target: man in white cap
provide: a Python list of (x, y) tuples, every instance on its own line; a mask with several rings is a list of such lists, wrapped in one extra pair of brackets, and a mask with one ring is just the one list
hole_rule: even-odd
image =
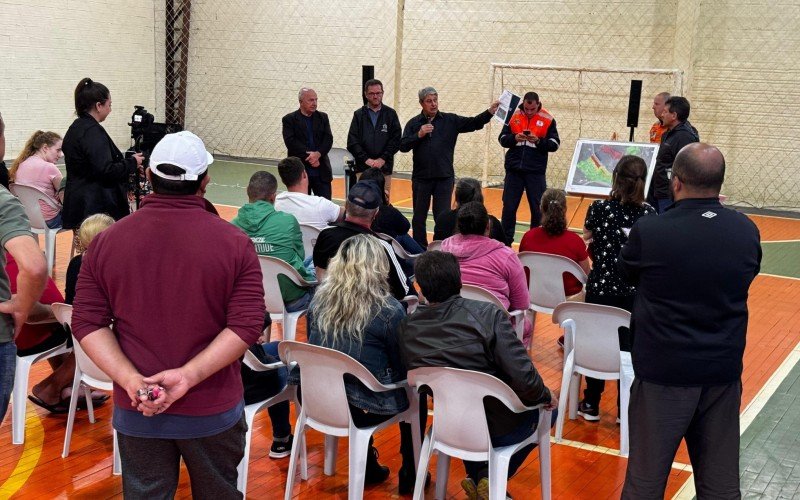
[(243, 394), (239, 359), (261, 333), (265, 313), (261, 272), (253, 244), (242, 231), (218, 217), (203, 195), (210, 179), (206, 170), (213, 159), (198, 136), (186, 131), (165, 136), (154, 148), (146, 174), (155, 192), (143, 200), (140, 209), (99, 235), (86, 252), (77, 287), (72, 324), (75, 337), (95, 363), (114, 380), (114, 427), (117, 431), (122, 463), (123, 492), (126, 498), (173, 497), (176, 491), (181, 457), (189, 470), (193, 494), (211, 498), (242, 498), (236, 488), (237, 466), (243, 457), (246, 427), (243, 412)]

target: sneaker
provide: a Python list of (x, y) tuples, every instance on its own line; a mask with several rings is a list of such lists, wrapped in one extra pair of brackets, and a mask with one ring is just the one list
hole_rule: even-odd
[(384, 482), (389, 476), (390, 472), (388, 467), (380, 465), (378, 461), (379, 456), (378, 451), (375, 447), (370, 447), (365, 473), (365, 484), (370, 485)]
[(293, 442), (293, 435), (290, 434), (287, 441), (281, 442), (277, 441), (273, 441), (268, 456), (274, 459), (279, 459), (288, 457), (291, 453)]
[(468, 500), (478, 500), (478, 496), (477, 487), (473, 480), (470, 478), (466, 478), (461, 481), (461, 486), (467, 496)]
[(564, 334), (557, 339), (557, 344), (559, 347), (559, 348), (563, 350), (564, 348), (565, 339)]
[(600, 420), (598, 408), (589, 404), (584, 401), (581, 401), (578, 406), (578, 415), (582, 416), (585, 420), (590, 421), (598, 421)]

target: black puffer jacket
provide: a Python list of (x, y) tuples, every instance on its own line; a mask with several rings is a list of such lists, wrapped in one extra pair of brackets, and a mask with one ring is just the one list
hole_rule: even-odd
[(136, 171), (136, 162), (134, 158), (125, 158), (106, 131), (93, 117), (87, 114), (81, 114), (70, 127), (64, 137), (62, 149), (64, 154), (67, 172), (63, 208), (63, 228), (68, 229), (76, 229), (86, 217), (99, 213), (105, 213), (118, 220), (130, 213), (129, 203), (127, 195), (130, 175)]
[(671, 169), (674, 162), (675, 157), (682, 148), (687, 145), (699, 141), (699, 135), (696, 129), (688, 121), (679, 124), (671, 130), (664, 133), (659, 149), (652, 180), (653, 191), (655, 199), (666, 199), (671, 198), (670, 181), (667, 175), (667, 170)]
[[(423, 306), (402, 321), (398, 332), (401, 355), (407, 370), (423, 367), (451, 367), (476, 371), (493, 375), (508, 384), (526, 406), (551, 402), (551, 394), (530, 359), (522, 343), (517, 337), (506, 312), (492, 304), (463, 298), (456, 295), (439, 304)], [(497, 400), (489, 400), (485, 403), (491, 435), (501, 435), (521, 425), (524, 417), (509, 410)]]

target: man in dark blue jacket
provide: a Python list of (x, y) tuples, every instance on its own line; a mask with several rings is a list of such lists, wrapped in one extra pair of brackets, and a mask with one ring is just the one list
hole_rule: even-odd
[(560, 141), (555, 120), (552, 115), (543, 108), (537, 93), (529, 92), (523, 96), (523, 101), (508, 123), (503, 129), (498, 139), (501, 145), (508, 149), (505, 159), (505, 167), (506, 173), (504, 182), (502, 224), (506, 239), (509, 243), (513, 242), (516, 228), (516, 214), (524, 191), (526, 192), (531, 214), (531, 227), (540, 226), (541, 213), (540, 206), (541, 198), (546, 188), (546, 171), (549, 153), (554, 152), (560, 147)]
[(401, 136), (401, 126), (396, 111), (382, 102), (384, 92), (382, 82), (376, 79), (371, 79), (364, 84), (364, 94), (368, 103), (354, 112), (347, 139), (347, 149), (354, 156), (356, 163), (355, 168), (356, 172), (361, 173), (370, 168), (379, 169), (384, 175), (386, 192), (390, 192), (394, 156), (399, 149)]
[(305, 166), (309, 182), (309, 194), (313, 194), (330, 200), (332, 196), (332, 173), (330, 161), (328, 155), (333, 145), (333, 137), (327, 113), (317, 111), (318, 98), (316, 93), (312, 88), (300, 88), (298, 97), (299, 101), (299, 109), (282, 117), (282, 134), (287, 150), (287, 156), (300, 158)]
[(459, 134), (479, 130), (491, 120), (499, 105), (499, 101), (493, 102), (488, 109), (474, 117), (465, 117), (450, 113), (440, 112), (438, 108), (438, 92), (432, 87), (424, 87), (418, 94), (422, 112), (407, 123), (404, 129), (399, 150), (403, 152), (413, 151), (412, 184), (413, 210), (412, 225), (413, 237), (423, 248), (427, 248), (426, 221), (432, 198), (434, 218), (450, 208), (455, 176), (453, 164), (455, 146)]
[(700, 142), (685, 147), (676, 155), (670, 183), (675, 203), (660, 217), (643, 217), (634, 225), (618, 259), (619, 268), (637, 288), (631, 323), (633, 338), (632, 360), (636, 378), (631, 389), (629, 412), (630, 432), (630, 453), (622, 499), (662, 498), (673, 460), (681, 440), (685, 437), (694, 474), (697, 498), (739, 498), (739, 412), (741, 401), (741, 377), (748, 319), (747, 298), (750, 285), (760, 269), (761, 252), (759, 232), (754, 223), (745, 216), (722, 206), (718, 199), (725, 172), (724, 158), (717, 148)]
[(661, 117), (662, 125), (668, 129), (662, 136), (652, 180), (648, 200), (660, 214), (672, 203), (670, 188), (669, 174), (676, 156), (681, 149), (688, 144), (699, 142), (699, 135), (697, 131), (688, 121), (690, 110), (690, 103), (685, 97), (673, 96), (665, 102)]

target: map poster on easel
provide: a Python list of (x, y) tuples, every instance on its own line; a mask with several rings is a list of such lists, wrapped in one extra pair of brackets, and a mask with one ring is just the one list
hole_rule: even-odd
[(572, 194), (576, 194), (608, 196), (611, 190), (613, 173), (617, 163), (623, 155), (633, 155), (641, 157), (647, 166), (645, 193), (648, 191), (655, 166), (659, 145), (652, 143), (637, 143), (593, 140), (589, 139), (578, 139), (568, 174), (565, 191)]

